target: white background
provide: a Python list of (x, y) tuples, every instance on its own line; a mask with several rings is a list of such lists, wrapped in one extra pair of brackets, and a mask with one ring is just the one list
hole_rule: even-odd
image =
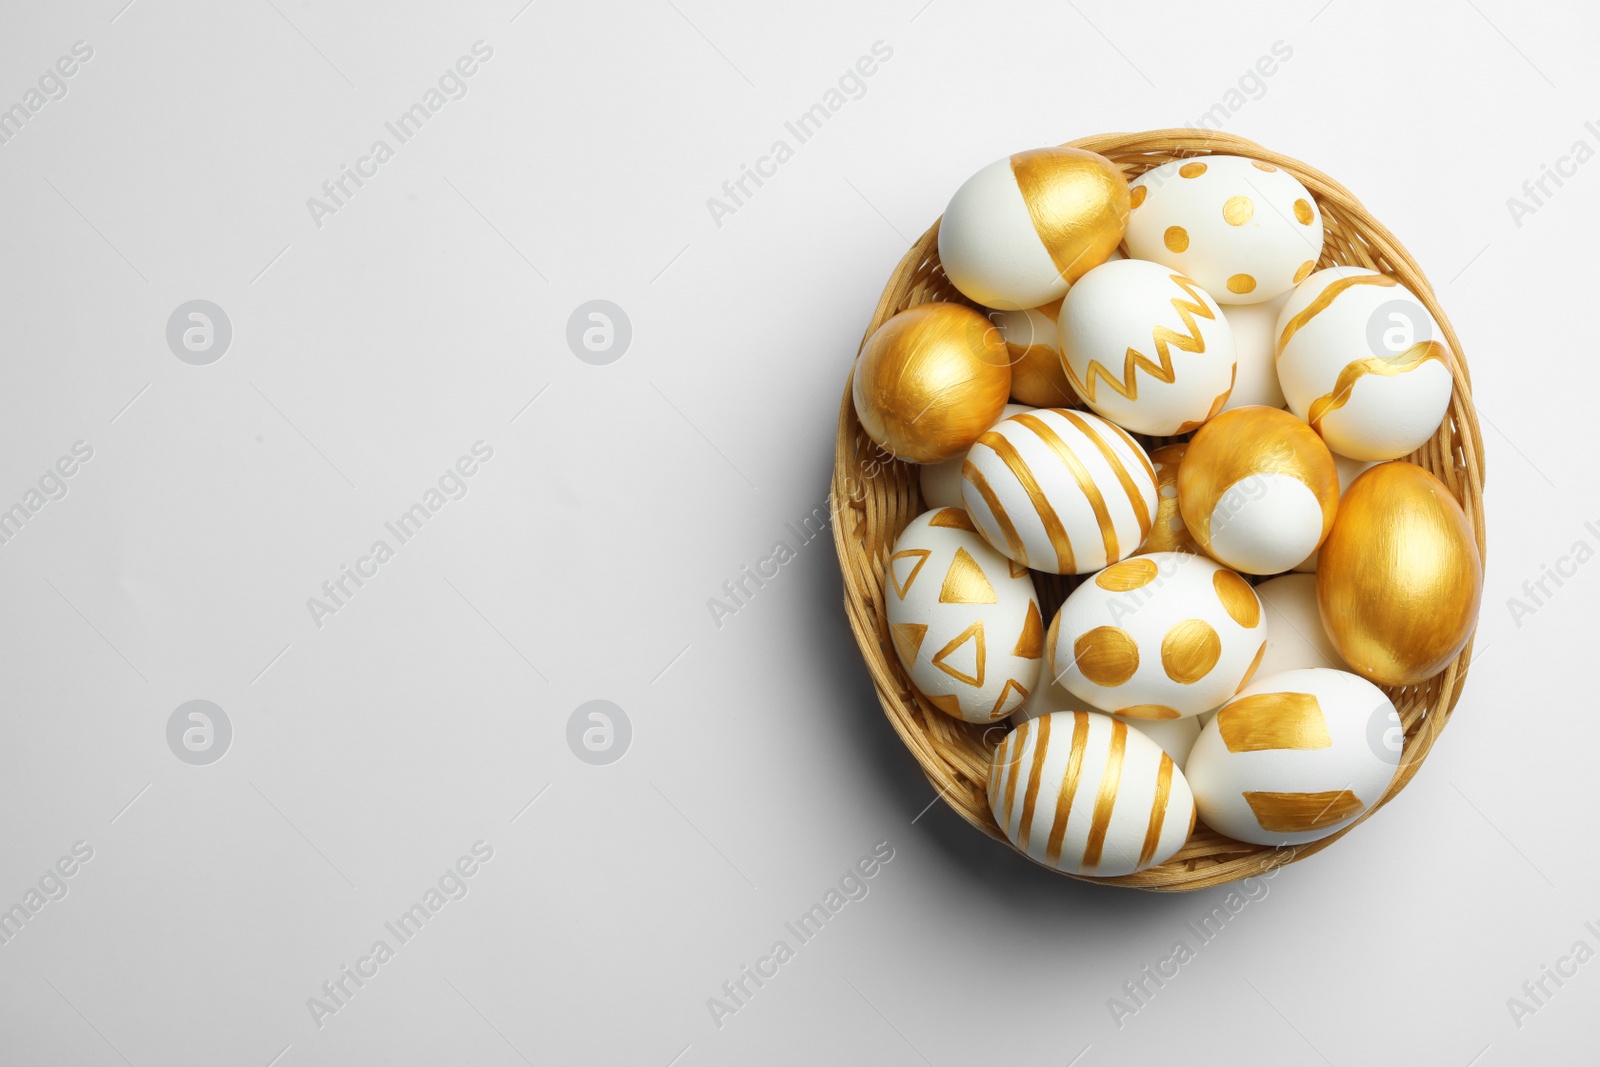
[[(77, 840), (94, 854), (0, 951), (0, 1061), (8, 1064), (683, 1064), (1590, 1064), (1600, 963), (1587, 964), (1519, 1027), (1506, 1003), (1596, 926), (1594, 639), (1600, 567), (1586, 563), (1532, 614), (1514, 621), (1506, 600), (1582, 541), (1600, 549), (1593, 443), (1598, 163), (1585, 164), (1518, 226), (1506, 202), (1581, 139), (1600, 148), (1593, 9), (1574, 3), (958, 3), (952, 0), (774, 5), (681, 0), (601, 4), (122, 0), (26, 5), (10, 0), (0, 18), (0, 106), (10, 106), (80, 39), (94, 55), (0, 152), (0, 507), (10, 507), (78, 440), (94, 455), (0, 552), (0, 908), (18, 902)], [(1225, 126), (1335, 175), (1399, 234), (1435, 282), (1471, 362), (1490, 469), (1488, 578), (1475, 668), (1450, 728), (1409, 790), (1339, 846), (1282, 872), (1203, 947), (1191, 930), (1226, 891), (1167, 897), (1081, 885), (1029, 866), (938, 805), (880, 711), (845, 624), (831, 540), (817, 538), (719, 629), (706, 602), (824, 501), (840, 392), (885, 276), (970, 171), (1012, 151), (1100, 132), (1184, 125), (1218, 103), (1279, 40), (1293, 51)], [(467, 86), (320, 228), (305, 204), (480, 39), (494, 50)], [(706, 1004), (880, 841), (895, 851), (869, 887), (719, 1028)], [(306, 603), (479, 440), (494, 458), (334, 615), (315, 623)], [(494, 857), (336, 1013), (315, 1022), (307, 1003), (479, 839)], [(815, 137), (719, 227), (705, 205), (880, 40), (894, 53)], [(593, 367), (567, 348), (568, 315), (596, 297), (626, 309), (634, 339), (620, 362)], [(164, 340), (168, 315), (196, 297), (226, 309), (232, 346), (208, 367), (180, 362)], [(621, 762), (591, 767), (568, 750), (567, 718), (591, 698), (623, 707), (634, 735)], [(218, 703), (235, 732), (221, 761), (191, 767), (167, 748), (168, 716), (192, 698)], [(1106, 1002), (1183, 938), (1197, 956), (1119, 1028)]]

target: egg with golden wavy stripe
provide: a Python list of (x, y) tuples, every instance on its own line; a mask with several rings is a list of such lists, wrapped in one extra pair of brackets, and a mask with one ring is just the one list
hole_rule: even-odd
[(1252, 677), (1264, 652), (1267, 634), (1259, 601), (1246, 579), (1205, 557), (1175, 552), (1137, 556), (1108, 568), (1078, 586), (1065, 600), (1047, 634), (1046, 667), (1053, 679), (1094, 707), (1135, 719), (1171, 719), (1197, 715), (1218, 707)]
[(1332, 529), (1321, 550), (1317, 581), (1318, 609), (1332, 643), (1356, 673), (1379, 684), (1396, 686), (1420, 683), (1444, 669), (1463, 650), (1476, 625), (1482, 595), (1483, 565), (1470, 521), (1445, 484), (1421, 467), (1397, 460), (1375, 466), (1357, 478), (1345, 494)]
[(967, 514), (957, 507), (926, 512), (911, 522), (894, 542), (886, 569), (884, 595), (892, 645), (913, 686), (938, 710), (964, 721), (986, 723), (997, 721), (1021, 708), (1037, 684), (1042, 666), (1044, 626), (1031, 574), (994, 551), (976, 533)]
[(1212, 828), (1237, 840), (1264, 845), (1295, 845), (1315, 841), (1348, 826), (1382, 798), (1401, 760), (1403, 733), (1398, 711), (1378, 687), (1348, 672), (1319, 668), (1290, 671), (1261, 678), (1224, 705), (1202, 731), (1190, 754), (1186, 772), (1202, 819)]
[(1154, 261), (1185, 273), (1223, 304), (1248, 304), (1275, 299), (1310, 274), (1321, 254), (1324, 237), (1322, 216), (1311, 193), (1293, 175), (1271, 164), (1238, 156), (1213, 155), (1172, 161), (1144, 173), (1131, 183), (1132, 210), (1126, 239), (1129, 252), (1134, 258)]
[(1058, 325), (1064, 367), (1073, 389), (1092, 410), (1133, 432), (1159, 436), (1172, 436), (1192, 431), (1220, 411), (1231, 393), (1237, 368), (1231, 328), (1214, 300), (1190, 278), (1159, 264), (1124, 259), (1098, 266), (1073, 285), (1063, 302)]
[(1116, 164), (1094, 153), (1065, 146), (1025, 151), (987, 165), (966, 181), (950, 200), (939, 226), (939, 256), (945, 275), (967, 297), (988, 307), (1004, 310), (1035, 308), (1062, 297), (1079, 277), (1108, 258), (1121, 242), (1129, 213), (1128, 186)]
[(1141, 555), (1159, 552), (1178, 551), (1192, 553), (1203, 552), (1189, 533), (1179, 509), (1178, 496), (1178, 478), (1182, 460), (1189, 446), (1187, 442), (1178, 442), (1164, 446), (1150, 453), (1150, 459), (1157, 478), (1158, 492), (1158, 508), (1151, 530), (1140, 550)]
[(1059, 574), (1088, 573), (1134, 553), (1150, 530), (1157, 499), (1154, 472), (1142, 448), (1122, 430), (1090, 413), (1063, 409), (1040, 409), (1002, 420), (969, 450), (963, 469), (962, 499), (980, 534), (997, 550), (1024, 566)]
[(942, 462), (960, 455), (999, 418), (1010, 391), (1009, 355), (998, 331), (980, 312), (954, 303), (929, 303), (910, 308), (890, 318), (867, 338), (856, 363), (852, 386), (854, 406), (863, 427), (871, 439), (898, 459), (918, 463)]
[(992, 754), (987, 792), (991, 811), (1008, 840), (1037, 862), (1072, 874), (1107, 877), (1129, 874), (1165, 862), (1183, 846), (1194, 826), (1194, 800), (1182, 770), (1158, 745), (1127, 724), (1109, 715), (1081, 711), (1053, 713), (1030, 721), (1011, 731)]
[(1339, 485), (1334, 459), (1320, 437), (1290, 412), (1255, 405), (1223, 412), (1199, 429), (1190, 443), (1178, 476), (1179, 506), (1190, 534), (1206, 553), (1234, 570), (1260, 575), (1284, 572), (1307, 558), (1322, 542), (1332, 526), (1339, 498)]
[(1421, 301), (1393, 278), (1364, 268), (1337, 266), (1317, 272), (1298, 285), (1283, 308), (1277, 324), (1277, 366), (1280, 385), (1291, 409), (1323, 437), (1332, 451), (1358, 460), (1379, 461), (1404, 457), (1426, 443), (1437, 430), (1449, 406), (1453, 388), (1452, 357), (1442, 331)]

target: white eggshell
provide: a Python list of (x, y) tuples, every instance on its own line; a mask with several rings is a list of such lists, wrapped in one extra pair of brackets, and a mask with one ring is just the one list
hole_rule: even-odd
[(1094, 414), (1064, 409), (1039, 409), (1004, 419), (969, 449), (963, 472), (962, 498), (980, 533), (995, 548), (1019, 563), (1052, 573), (1088, 573), (1135, 553), (1150, 530), (1157, 504), (1156, 478), (1146, 453), (1130, 436)]
[(1312, 425), (1335, 453), (1359, 460), (1381, 461), (1405, 457), (1435, 434), (1448, 408), (1452, 392), (1451, 355), (1440, 328), (1420, 300), (1393, 279), (1368, 269), (1340, 266), (1317, 272), (1296, 287), (1277, 320), (1279, 381), (1292, 412)]
[(1222, 707), (1202, 732), (1190, 754), (1186, 772), (1202, 817), (1208, 826), (1238, 840), (1265, 845), (1296, 845), (1318, 840), (1350, 824), (1382, 797), (1400, 761), (1402, 732), (1399, 715), (1387, 696), (1372, 683), (1345, 671), (1322, 668), (1291, 671), (1259, 679)]
[(1234, 486), (1218, 500), (1210, 518), (1210, 551), (1215, 557), (1244, 572), (1254, 574), (1272, 574), (1289, 569), (1295, 560), (1302, 560), (1317, 549), (1323, 533), (1324, 513), (1315, 492), (1296, 476), (1279, 472), (1254, 474)]
[[(961, 470), (965, 459), (964, 455), (941, 463), (918, 465), (917, 470), (925, 508), (963, 507), (961, 488)], [(1012, 415), (1035, 410), (1027, 405), (1009, 403), (1003, 408), (1002, 419)]]
[(1187, 160), (1175, 160), (1149, 171), (1131, 183), (1133, 207), (1125, 240), (1130, 256), (1166, 265), (1194, 279), (1221, 304), (1248, 304), (1271, 300), (1287, 292), (1313, 269), (1323, 247), (1323, 219), (1309, 191), (1293, 175), (1270, 164), (1236, 156), (1215, 155)]
[(1276, 325), (1279, 314), (1288, 297), (1286, 293), (1272, 300), (1251, 304), (1223, 304), (1221, 309), (1228, 322), (1234, 338), (1237, 367), (1237, 378), (1223, 410), (1256, 405), (1284, 409), (1286, 401), (1279, 383), (1276, 368)]
[(1155, 742), (1115, 717), (1092, 712), (1059, 712), (1031, 721), (1011, 732), (993, 754), (987, 791), (992, 812), (1008, 839), (1037, 862), (1074, 874), (1108, 877), (1128, 874), (1166, 861), (1183, 846), (1193, 828), (1194, 802), (1182, 770)]
[(938, 240), (940, 260), (945, 273), (961, 292), (990, 307), (1007, 310), (1037, 307), (1062, 297), (1068, 286), (1039, 236), (1013, 170), (1010, 156), (985, 166), (965, 182), (952, 198), (942, 218)]
[(1069, 380), (1091, 409), (1129, 430), (1155, 436), (1169, 436), (1190, 431), (1221, 410), (1233, 387), (1237, 368), (1232, 331), (1215, 300), (1185, 276), (1159, 264), (1133, 259), (1104, 263), (1082, 276), (1063, 300), (1059, 321), (1059, 339)]
[(1323, 626), (1317, 602), (1315, 575), (1298, 573), (1284, 575), (1260, 583), (1253, 588), (1264, 606), (1267, 630), (1267, 647), (1257, 674), (1263, 678), (1290, 670), (1317, 668), (1349, 669), (1334, 647)]
[[(1333, 452), (1333, 457), (1339, 481), (1341, 497), (1355, 478), (1368, 469), (1376, 465), (1375, 461), (1355, 460)], [(1320, 547), (1306, 559), (1292, 568), (1295, 572), (1311, 574), (1317, 570), (1320, 554)]]
[(1162, 552), (1129, 559), (1080, 584), (1066, 600), (1051, 625), (1047, 639), (1047, 671), (1076, 696), (1101, 709), (1140, 719), (1170, 719), (1197, 715), (1220, 706), (1251, 677), (1264, 650), (1267, 635), (1259, 601), (1245, 579), (1205, 557), (1178, 552)]
[(973, 529), (966, 513), (957, 507), (929, 511), (913, 520), (895, 542), (887, 567), (885, 598), (892, 643), (913, 685), (938, 709), (965, 721), (987, 723), (1000, 719), (1021, 707), (1037, 684), (1042, 664), (1043, 626), (1031, 574), (991, 549)]

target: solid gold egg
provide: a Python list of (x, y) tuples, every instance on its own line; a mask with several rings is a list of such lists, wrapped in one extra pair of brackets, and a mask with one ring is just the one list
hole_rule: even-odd
[(1419, 683), (1444, 669), (1466, 644), (1476, 624), (1482, 593), (1482, 563), (1470, 521), (1445, 485), (1425, 470), (1406, 461), (1383, 462), (1355, 479), (1340, 502), (1332, 529), (1322, 547), (1317, 582), (1319, 611), (1329, 638), (1355, 672), (1379, 684), (1404, 685)]
[(931, 303), (911, 308), (892, 317), (870, 336), (859, 355), (853, 379), (853, 397), (857, 415), (870, 438), (897, 458), (918, 463), (937, 463), (959, 456), (999, 419), (1012, 386), (1008, 350), (998, 330), (979, 312), (959, 304)]

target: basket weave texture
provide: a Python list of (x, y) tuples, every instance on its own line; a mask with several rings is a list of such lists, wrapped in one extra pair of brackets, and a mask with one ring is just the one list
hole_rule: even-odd
[[(1010, 846), (990, 812), (985, 794), (991, 753), (1010, 727), (1004, 721), (989, 726), (961, 722), (928, 705), (910, 685), (891, 644), (883, 593), (888, 556), (898, 535), (923, 509), (916, 466), (893, 459), (869, 439), (858, 422), (847, 380), (841, 407), (831, 491), (835, 543), (843, 574), (847, 615), (887, 717), (942, 799), (974, 827)], [(1235, 135), (1183, 128), (1132, 134), (1109, 134), (1070, 142), (1070, 146), (1100, 153), (1119, 165), (1128, 180), (1169, 160), (1230, 153), (1265, 161), (1292, 173), (1314, 196), (1324, 218), (1325, 244), (1317, 269), (1339, 264), (1365, 267), (1391, 275), (1421, 299), (1440, 326), (1451, 352), (1454, 392), (1449, 410), (1434, 438), (1408, 458), (1437, 476), (1465, 508), (1481, 554), (1486, 548), (1482, 497), (1484, 474), (1481, 434), (1472, 402), (1470, 378), (1459, 340), (1419, 267), (1397, 240), (1345, 188), (1313, 168)], [(1384, 689), (1399, 710), (1406, 734), (1401, 765), (1383, 798), (1357, 823), (1319, 841), (1289, 849), (1239, 843), (1200, 824), (1184, 847), (1168, 862), (1128, 876), (1082, 880), (1159, 891), (1194, 891), (1263, 873), (1324, 849), (1380, 808), (1411, 780), (1443, 729), (1462, 691), (1473, 648), (1470, 642), (1443, 672), (1418, 685)], [(945, 278), (937, 256), (938, 221), (905, 254), (887, 283), (862, 341), (897, 312), (927, 302), (948, 301), (971, 305)], [(1033, 572), (1046, 620), (1081, 579)], [(1150, 449), (1170, 439), (1141, 438)]]

